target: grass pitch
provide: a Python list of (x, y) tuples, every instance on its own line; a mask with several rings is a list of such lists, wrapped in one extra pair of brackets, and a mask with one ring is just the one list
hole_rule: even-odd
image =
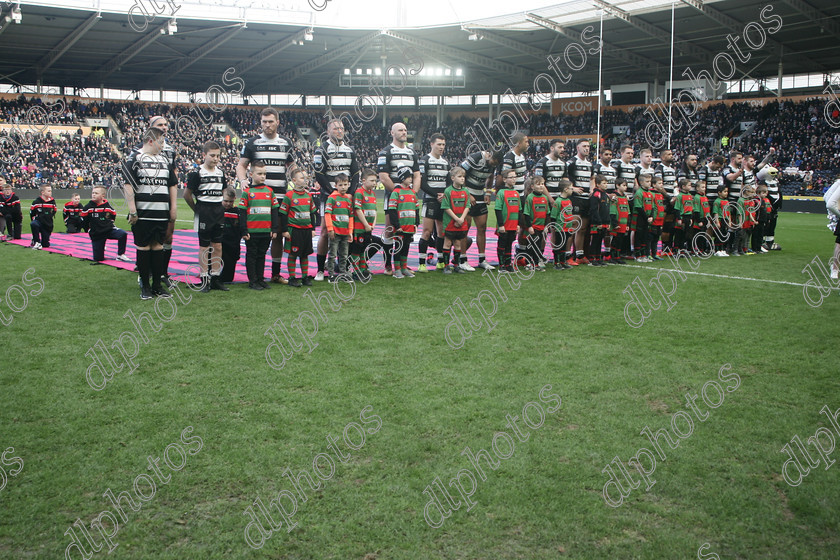
[[(804, 268), (816, 254), (826, 263), (834, 245), (823, 216), (782, 214), (777, 237), (785, 250), (764, 255), (703, 261), (677, 287), (672, 310), (655, 309), (640, 328), (631, 328), (624, 320), (625, 288), (637, 277), (646, 284), (671, 263), (538, 273), (515, 289), (502, 282), (492, 331), (484, 323), (455, 350), (445, 342), (446, 311), (459, 297), (466, 305), (494, 284), (477, 272), (456, 277), (435, 273), (401, 281), (377, 276), (336, 309), (319, 314), (302, 290), (280, 286), (258, 293), (237, 285), (228, 293), (198, 294), (182, 288), (184, 299), (158, 309), (171, 319), (140, 343), (133, 374), (126, 365), (97, 392), (85, 380), (92, 347), (101, 341), (122, 364), (111, 345), (134, 326), (126, 314), (155, 313), (153, 303), (139, 301), (135, 274), (56, 255), (0, 244), (0, 297), (14, 284), (31, 293), (44, 286), (1, 331), (0, 432), (5, 487), (0, 491), (0, 558), (61, 558), (74, 533), (90, 557), (127, 559), (401, 559), (714, 558), (834, 558), (840, 542), (840, 471), (821, 462), (795, 488), (784, 481), (782, 447), (798, 434), (815, 460), (820, 456), (806, 441), (821, 427), (833, 430), (820, 408), (839, 409), (837, 355), (839, 297), (835, 291), (816, 309), (803, 299)], [(602, 497), (612, 459), (641, 482), (628, 460), (641, 448), (654, 449), (641, 431), (667, 429), (680, 410), (692, 415), (693, 431), (672, 450), (663, 439), (649, 491), (643, 483), (613, 508)], [(476, 481), (471, 510), (453, 486), (448, 489), (460, 506), (436, 529), (425, 522), (426, 490), (437, 477), (445, 485), (458, 474), (469, 491), (469, 471)], [(319, 322), (308, 346), (298, 335), (282, 369), (271, 368), (266, 359), (269, 327), (290, 324), (308, 309)], [(696, 402), (707, 420), (699, 422), (686, 406), (685, 393), (697, 395), (728, 363), (740, 382), (716, 409)], [(496, 453), (511, 455), (493, 468), (482, 458), (484, 481), (463, 451), (492, 450), (496, 432), (507, 432), (515, 448), (496, 436)], [(252, 507), (266, 529), (257, 551), (244, 538)], [(313, 492), (303, 479), (304, 502), (284, 471), (306, 471), (321, 487)], [(104, 493), (129, 493), (138, 512), (123, 498), (124, 521)], [(279, 494), (287, 512), (295, 495), (298, 512), (285, 520), (270, 504)], [(257, 497), (281, 526), (272, 531), (256, 503)], [(535, 427), (543, 409), (543, 423), (534, 429), (523, 425), (523, 407)], [(105, 510), (120, 524), (102, 515), (102, 532), (90, 525)], [(110, 555), (100, 532), (114, 533)], [(76, 521), (101, 549), (92, 551)], [(505, 415), (518, 416), (516, 438)], [(313, 459), (326, 476), (326, 481), (315, 478)], [(164, 484), (149, 464), (150, 455), (157, 462)], [(315, 295), (333, 288), (316, 282)], [(21, 296), (12, 290), (13, 305), (21, 306)], [(0, 309), (10, 316), (6, 296)]]

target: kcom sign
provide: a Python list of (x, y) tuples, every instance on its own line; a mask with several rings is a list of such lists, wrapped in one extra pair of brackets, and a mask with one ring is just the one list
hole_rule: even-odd
[(574, 98), (562, 99), (558, 99), (552, 100), (552, 114), (579, 115), (589, 111), (593, 111), (597, 110), (597, 96)]

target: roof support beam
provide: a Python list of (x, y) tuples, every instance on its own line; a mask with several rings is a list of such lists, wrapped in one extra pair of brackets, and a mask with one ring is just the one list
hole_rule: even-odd
[(161, 36), (161, 32), (167, 28), (170, 20), (166, 20), (156, 28), (150, 30), (126, 49), (114, 57), (105, 64), (102, 69), (89, 75), (80, 83), (103, 83), (104, 79), (112, 74), (154, 42)]
[[(601, 40), (605, 56), (617, 58), (640, 69), (656, 70), (657, 65), (653, 60), (637, 55), (625, 48), (621, 48), (613, 44), (607, 42), (602, 39)], [(550, 20), (531, 13), (525, 13), (526, 19), (531, 22), (556, 32), (574, 41), (580, 41), (580, 35), (573, 32), (561, 26)]]
[(160, 80), (168, 76), (182, 72), (192, 65), (218, 48), (231, 39), (247, 26), (245, 23), (238, 23), (232, 28), (208, 41), (196, 49), (180, 60), (164, 68), (153, 77), (150, 82), (158, 84)]
[(318, 68), (343, 57), (349, 52), (366, 46), (373, 42), (381, 33), (379, 30), (362, 36), (351, 42), (334, 49), (296, 67), (281, 73), (275, 78), (257, 85), (252, 91), (272, 91), (285, 86), (290, 82)]
[(821, 27), (830, 33), (836, 38), (840, 38), (840, 26), (833, 17), (815, 8), (803, 0), (782, 0), (787, 4), (807, 17), (814, 22), (818, 22)]
[(44, 72), (48, 69), (56, 62), (89, 30), (94, 26), (101, 17), (100, 13), (95, 13), (89, 17), (78, 27), (74, 30), (36, 64), (36, 74), (40, 80)]
[(543, 61), (546, 54), (542, 49), (536, 48), (521, 42), (509, 39), (491, 31), (481, 30), (473, 26), (466, 25), (461, 28), (478, 36), (526, 55), (532, 56)]
[[(701, 0), (680, 0), (685, 4), (694, 8), (709, 18), (735, 34), (742, 35), (744, 28), (744, 22), (735, 19), (725, 14), (719, 10), (705, 3)], [(771, 52), (781, 57), (784, 51), (781, 43), (768, 35), (766, 40), (767, 42), (767, 48), (771, 49)], [(815, 68), (823, 70), (827, 70), (825, 65), (805, 55), (797, 55), (798, 58), (809, 63)], [(790, 54), (797, 54), (790, 52), (790, 49), (785, 49)]]
[(269, 47), (241, 61), (234, 66), (237, 76), (242, 76), (251, 69), (262, 63), (300, 41), (304, 40), (304, 36), (307, 31), (305, 28), (300, 31), (287, 36)]
[[(670, 31), (666, 31), (641, 20), (641, 19), (611, 4), (604, 0), (591, 0), (598, 6), (605, 10), (605, 12), (613, 16), (626, 22), (637, 29), (659, 40), (668, 45), (671, 43), (671, 36)], [(712, 59), (717, 53), (689, 42), (685, 42), (680, 45), (679, 50), (684, 53), (704, 62)]]

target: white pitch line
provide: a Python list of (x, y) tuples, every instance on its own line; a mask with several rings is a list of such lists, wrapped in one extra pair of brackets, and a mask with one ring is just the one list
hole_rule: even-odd
[(791, 285), (801, 287), (806, 286), (804, 284), (782, 281), (733, 276), (699, 272), (687, 270), (672, 269), (661, 267), (648, 267), (637, 265), (626, 264), (624, 267), (630, 267), (654, 271), (663, 270), (680, 273), (707, 276), (721, 278), (753, 281), (767, 283), (771, 283)]

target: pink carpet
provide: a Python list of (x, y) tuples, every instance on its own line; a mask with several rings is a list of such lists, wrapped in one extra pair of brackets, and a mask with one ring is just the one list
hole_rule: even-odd
[[(173, 240), (173, 251), (169, 271), (171, 275), (179, 276), (186, 275), (197, 277), (198, 248), (197, 234), (191, 230), (175, 230)], [(51, 246), (43, 251), (84, 259), (92, 260), (92, 249), (89, 236), (84, 233), (77, 234), (53, 233), (51, 237)], [(107, 241), (103, 264), (131, 271), (135, 268), (135, 248), (130, 230), (126, 254), (133, 261), (129, 262), (117, 261), (117, 241)], [(497, 238), (493, 232), (488, 230), (486, 254), (491, 263), (497, 262), (496, 247)], [(240, 260), (237, 262), (234, 282), (247, 282), (244, 259), (245, 249), (243, 241)], [(416, 270), (418, 263), (418, 234), (409, 251), (409, 266)], [(381, 252), (371, 261), (371, 270), (375, 273), (381, 273), (385, 267)], [(22, 240), (9, 240), (9, 243), (28, 248), (31, 242), (31, 234), (24, 234)], [(468, 252), (471, 264), (476, 265), (478, 253), (477, 245), (473, 244)], [(314, 274), (317, 269), (316, 257), (314, 253), (310, 258), (310, 274)], [(374, 228), (374, 233), (381, 236), (385, 226), (379, 225)], [(266, 277), (270, 277), (270, 256), (266, 264)], [(286, 275), (286, 259), (284, 255), (283, 274)], [(470, 229), (470, 236), (475, 237), (475, 227)], [(318, 237), (313, 239), (313, 246), (317, 246)]]

